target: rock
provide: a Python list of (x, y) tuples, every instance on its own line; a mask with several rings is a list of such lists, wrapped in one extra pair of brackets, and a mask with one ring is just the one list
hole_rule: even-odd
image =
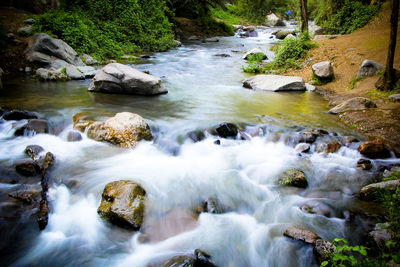
[(102, 198), (101, 203), (97, 211), (100, 216), (107, 221), (122, 227), (128, 228), (136, 231), (140, 229), (143, 221), (146, 197), (145, 198), (146, 192), (139, 184), (126, 180), (125, 180), (111, 182), (106, 185), (102, 194)]
[(366, 159), (361, 159), (359, 160), (358, 160), (357, 164), (357, 168), (360, 168), (364, 170), (368, 170), (372, 169), (373, 166), (371, 161)]
[(283, 39), (289, 39), (291, 38), (294, 39), (292, 38), (296, 39), (296, 36), (292, 35), (294, 34), (290, 34), (288, 35)]
[(305, 83), (306, 90), (312, 92), (316, 91), (316, 87), (308, 83)]
[(295, 148), (296, 151), (300, 153), (306, 153), (310, 151), (311, 145), (307, 143), (299, 143)]
[(16, 165), (16, 171), (20, 174), (24, 176), (34, 176), (40, 173), (40, 166), (34, 161), (26, 161)]
[(314, 254), (316, 257), (318, 262), (321, 263), (324, 261), (329, 260), (331, 255), (335, 252), (335, 247), (332, 243), (322, 239), (317, 239), (314, 245), (313, 250)]
[(216, 200), (212, 198), (208, 198), (207, 200), (203, 201), (202, 206), (202, 212), (217, 214), (220, 214), (224, 212), (222, 207), (220, 207)]
[(47, 198), (48, 186), (50, 178), (49, 175), (48, 170), (53, 166), (55, 161), (55, 157), (51, 152), (47, 152), (44, 159), (44, 162), (41, 169), (42, 170), (41, 183), (42, 192), (41, 193), (41, 199), (39, 205), (39, 209), (37, 221), (40, 230), (44, 230), (48, 224), (49, 212), (48, 202)]
[(99, 62), (91, 56), (87, 54), (83, 54), (81, 57), (81, 58), (85, 64), (90, 65), (98, 64)]
[(244, 54), (242, 58), (246, 60), (248, 60), (250, 55), (254, 56), (260, 54), (262, 54), (262, 58), (263, 60), (268, 59), (264, 52), (260, 49), (258, 48), (254, 48)]
[(198, 142), (204, 140), (206, 137), (203, 131), (199, 130), (194, 130), (196, 131), (191, 131), (186, 134), (188, 138), (189, 138), (194, 142)]
[(79, 66), (81, 67), (77, 67), (76, 69), (83, 74), (84, 78), (92, 78), (96, 75), (97, 71), (94, 67), (88, 66)]
[(177, 47), (181, 47), (182, 46), (182, 42), (181, 42), (177, 40), (172, 41), (174, 42), (174, 46)]
[(318, 136), (317, 134), (312, 131), (307, 131), (309, 130), (300, 132), (300, 141), (303, 142), (311, 144), (315, 142)]
[(341, 146), (339, 143), (335, 142), (333, 143), (328, 143), (327, 146), (326, 153), (334, 153), (338, 151), (340, 151), (338, 150), (342, 147)]
[(231, 55), (222, 53), (223, 54), (215, 54), (214, 56), (222, 57), (226, 58), (227, 57), (231, 57)]
[(31, 18), (24, 20), (25, 25), (26, 24), (31, 25), (37, 22), (36, 21), (36, 20), (32, 18)]
[(24, 69), (26, 73), (28, 73), (32, 72), (32, 68), (30, 67), (25, 67), (25, 69)]
[(369, 99), (368, 98), (360, 97), (356, 97), (345, 101), (328, 111), (328, 113), (335, 114), (336, 114), (348, 111), (352, 111), (363, 110), (371, 108), (375, 108), (377, 107), (375, 103)]
[(278, 183), (282, 185), (298, 187), (302, 188), (306, 188), (308, 184), (306, 175), (305, 175), (303, 171), (297, 169), (293, 169), (287, 171), (282, 174), (278, 181)]
[(82, 139), (82, 137), (80, 133), (76, 131), (70, 131), (67, 136), (67, 141), (70, 142), (74, 142), (81, 141)]
[(291, 76), (271, 75), (257, 75), (247, 79), (243, 83), (243, 87), (256, 90), (273, 91), (275, 92), (280, 91), (305, 91), (306, 89), (304, 80), (300, 77)]
[(327, 82), (331, 81), (334, 77), (334, 73), (332, 64), (328, 61), (324, 61), (314, 64), (312, 67), (313, 74), (318, 80), (322, 81)]
[(387, 158), (391, 156), (389, 151), (381, 140), (377, 139), (378, 140), (369, 141), (365, 142), (359, 146), (358, 151), (363, 155), (369, 158), (375, 159), (378, 158)]
[(266, 20), (266, 25), (271, 27), (275, 26), (279, 26), (281, 25), (277, 25), (281, 19), (275, 14), (273, 13), (269, 13), (271, 14), (267, 15)]
[(379, 70), (383, 69), (383, 66), (380, 64), (372, 60), (364, 60), (361, 65), (356, 78), (359, 79), (360, 79), (372, 76), (376, 74)]
[(389, 96), (389, 100), (393, 101), (394, 102), (400, 102), (400, 94), (393, 94), (395, 95), (391, 95)]
[(216, 133), (217, 133), (219, 137), (226, 138), (236, 138), (236, 137), (238, 133), (238, 128), (235, 124), (229, 123), (223, 122), (225, 123), (221, 123), (216, 129)]
[(44, 33), (39, 33), (30, 38), (27, 50), (25, 52), (27, 60), (32, 63), (40, 66), (44, 66), (48, 68), (53, 67), (57, 69), (64, 67), (69, 63), (69, 64), (77, 66), (84, 66), (84, 64), (75, 51), (75, 50), (63, 41), (59, 39), (55, 39)]
[(89, 118), (88, 114), (84, 112), (83, 113), (79, 113), (74, 115), (73, 118), (73, 123), (74, 129), (75, 129), (81, 132), (84, 132), (87, 127), (95, 122), (92, 118)]
[(159, 78), (147, 74), (125, 65), (117, 63), (110, 63), (98, 71), (87, 91), (96, 92), (113, 93), (130, 94), (153, 95), (169, 92), (163, 87)]
[(329, 218), (334, 217), (336, 217), (336, 212), (329, 206), (321, 202), (311, 201), (309, 201), (301, 206), (300, 209), (304, 212), (311, 214), (314, 214), (324, 216)]
[(253, 32), (251, 31), (256, 31), (257, 28), (254, 26), (244, 26), (243, 29), (244, 31)]
[(38, 117), (35, 113), (26, 111), (18, 110), (13, 110), (9, 111), (6, 111), (3, 115), (3, 119), (6, 120), (16, 120), (33, 119), (37, 119)]
[(393, 237), (392, 235), (387, 228), (388, 228), (389, 224), (386, 223), (386, 224), (379, 223), (378, 225), (377, 223), (373, 231), (371, 231), (368, 235), (372, 240), (374, 242), (375, 246), (382, 250), (386, 248), (386, 242), (390, 241)]
[(28, 205), (33, 204), (36, 206), (39, 201), (40, 197), (40, 191), (36, 189), (36, 186), (31, 187), (26, 189), (24, 187), (23, 190), (19, 190), (15, 192), (8, 193), (8, 196), (14, 199), (22, 202), (23, 204)]
[(277, 40), (278, 39), (282, 40), (286, 38), (289, 34), (295, 35), (295, 31), (293, 30), (280, 30), (272, 34), (276, 36)]
[(396, 190), (400, 185), (400, 180), (388, 180), (390, 181), (378, 182), (380, 183), (375, 183), (365, 186), (360, 190), (359, 195), (359, 196), (362, 200), (373, 201), (379, 200), (378, 198), (382, 192), (395, 192)]
[(39, 78), (40, 80), (45, 81), (67, 80), (68, 76), (60, 70), (56, 70), (55, 68), (46, 69), (44, 68), (40, 68), (36, 70), (36, 74)]
[(292, 226), (290, 226), (285, 230), (284, 235), (285, 236), (293, 239), (296, 240), (304, 242), (308, 244), (314, 245), (315, 244), (317, 240), (321, 239), (318, 235), (310, 231), (296, 227)]
[(150, 264), (149, 267), (161, 266), (162, 267), (215, 267), (217, 266), (210, 261), (211, 256), (209, 255), (205, 252), (198, 249), (196, 249), (194, 255), (178, 255), (164, 261), (163, 263), (159, 264)]
[(214, 144), (217, 145), (221, 145), (221, 141), (220, 140), (216, 140), (215, 142), (214, 140)]
[(21, 36), (30, 36), (32, 34), (33, 30), (32, 26), (28, 25), (29, 26), (24, 26), (18, 29), (18, 34)]
[(153, 139), (150, 128), (144, 119), (139, 115), (127, 112), (121, 112), (123, 113), (118, 113), (113, 117), (109, 119), (104, 122), (96, 122), (89, 125), (87, 129), (87, 133), (88, 137), (97, 141), (105, 141), (122, 147), (131, 148), (135, 147), (138, 142), (142, 140), (147, 140), (149, 141)]
[(30, 119), (27, 124), (17, 129), (14, 134), (16, 136), (23, 136), (27, 131), (32, 132), (35, 134), (46, 133), (48, 133), (48, 124), (47, 120), (37, 119)]
[(79, 70), (76, 66), (68, 64), (65, 70), (67, 76), (73, 80), (81, 80), (85, 79), (85, 75), (80, 71)]
[(25, 148), (24, 153), (29, 156), (32, 160), (36, 160), (37, 159), (39, 154), (44, 150), (41, 146), (37, 145), (30, 145)]
[(219, 39), (215, 37), (210, 37), (212, 38), (208, 38), (204, 39), (204, 42), (219, 42)]

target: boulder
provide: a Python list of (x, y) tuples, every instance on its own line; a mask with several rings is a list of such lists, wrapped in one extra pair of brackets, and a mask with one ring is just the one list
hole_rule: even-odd
[(69, 133), (68, 131), (67, 140), (69, 142), (74, 142), (81, 141), (82, 139), (82, 137), (80, 133), (76, 131), (70, 131)]
[(335, 248), (336, 248), (331, 242), (321, 239), (317, 239), (314, 245), (313, 246), (313, 250), (314, 254), (316, 257), (318, 262), (321, 263), (324, 261), (329, 260), (331, 255), (335, 252)]
[(104, 122), (95, 122), (91, 124), (87, 127), (87, 133), (88, 137), (97, 141), (103, 141), (108, 142), (112, 144), (118, 145), (122, 147), (131, 148), (135, 147), (138, 142), (142, 140), (147, 140), (149, 141), (153, 139), (149, 126), (143, 118), (139, 115), (127, 112), (121, 112), (123, 113), (118, 113), (113, 117), (109, 119)]
[(217, 214), (220, 214), (224, 212), (223, 208), (219, 205), (216, 199), (212, 198), (209, 198), (204, 201), (203, 200), (202, 207), (202, 212)]
[(128, 228), (134, 230), (139, 230), (143, 222), (144, 213), (146, 197), (145, 198), (146, 192), (142, 187), (136, 183), (126, 180), (125, 180), (111, 182), (106, 185), (102, 194), (102, 199), (97, 211), (101, 218), (109, 222), (125, 228)]
[(308, 83), (306, 83), (305, 86), (306, 86), (306, 90), (312, 92), (316, 91), (316, 87), (315, 86)]
[(33, 33), (33, 29), (31, 25), (27, 25), (29, 26), (24, 26), (18, 29), (18, 34), (21, 36), (29, 36)]
[(24, 20), (24, 24), (32, 25), (32, 24), (36, 23), (36, 20), (32, 18), (27, 18), (29, 19)]
[(154, 76), (145, 73), (125, 65), (117, 63), (110, 63), (98, 71), (88, 89), (88, 91), (95, 92), (129, 94), (152, 95), (160, 94), (169, 92), (162, 86), (160, 79)]
[(378, 158), (387, 158), (391, 156), (389, 151), (381, 140), (377, 139), (376, 140), (370, 141), (365, 142), (359, 146), (358, 151), (363, 155), (369, 158), (375, 159)]
[(298, 187), (303, 188), (307, 187), (308, 183), (307, 178), (303, 171), (297, 169), (293, 169), (287, 171), (282, 174), (278, 181), (278, 183), (282, 185)]
[(260, 54), (262, 54), (262, 59), (264, 60), (268, 59), (268, 58), (262, 50), (258, 48), (254, 48), (244, 54), (242, 58), (246, 60), (248, 60), (250, 55), (254, 56)]
[(269, 13), (271, 14), (267, 15), (266, 20), (266, 26), (270, 26), (271, 27), (275, 26), (279, 26), (281, 25), (277, 25), (281, 19), (275, 14), (273, 13)]
[(310, 151), (311, 145), (307, 143), (299, 143), (295, 148), (296, 152), (302, 153), (306, 153)]
[(312, 67), (313, 74), (318, 80), (326, 82), (330, 81), (334, 78), (334, 74), (333, 65), (328, 61), (325, 61), (314, 64)]
[(312, 232), (298, 227), (290, 226), (285, 230), (284, 235), (285, 236), (293, 239), (296, 240), (304, 242), (308, 244), (314, 245), (318, 239), (321, 239), (318, 235)]
[(314, 132), (309, 130), (306, 130), (299, 133), (300, 137), (300, 142), (302, 142), (306, 143), (311, 144), (315, 142), (318, 136), (319, 135)]
[(389, 100), (393, 101), (394, 102), (400, 102), (400, 94), (393, 94), (395, 95), (391, 95), (389, 96)]
[(373, 166), (371, 161), (366, 159), (361, 159), (359, 160), (358, 160), (357, 164), (357, 168), (361, 168), (363, 170), (368, 170), (372, 169)]
[(43, 147), (42, 147), (38, 145), (30, 145), (25, 148), (24, 153), (29, 156), (32, 160), (36, 160), (37, 159), (39, 154), (43, 151), (44, 151)]
[(280, 30), (272, 34), (275, 35), (277, 39), (283, 40), (284, 39), (290, 34), (294, 35), (296, 34), (294, 30)]
[(191, 131), (186, 134), (186, 136), (194, 142), (198, 142), (204, 140), (206, 137), (203, 131), (201, 130), (193, 130), (195, 131)]
[(87, 54), (83, 54), (81, 57), (81, 58), (85, 64), (90, 65), (98, 64), (99, 62), (91, 56)]
[(229, 123), (223, 122), (225, 123), (221, 123), (216, 129), (216, 132), (219, 137), (226, 138), (236, 138), (236, 137), (238, 134), (238, 128), (235, 124)]
[(211, 256), (205, 252), (199, 249), (196, 249), (194, 253), (195, 254), (188, 254), (178, 255), (164, 261), (165, 262), (159, 263), (151, 263), (147, 266), (149, 267), (154, 267), (158, 266), (165, 267), (216, 267), (216, 265), (210, 261)]
[(243, 83), (243, 87), (256, 90), (273, 91), (275, 92), (280, 91), (305, 91), (306, 89), (304, 80), (300, 77), (291, 76), (273, 75), (257, 75), (247, 79)]
[(375, 246), (382, 250), (386, 248), (386, 242), (390, 241), (393, 237), (391, 233), (387, 228), (388, 228), (389, 224), (387, 223), (381, 224), (383, 223), (378, 223), (377, 225), (376, 223), (374, 230), (370, 232), (369, 233), (368, 235), (373, 242)]
[(328, 205), (324, 203), (315, 201), (309, 201), (301, 206), (300, 209), (304, 212), (311, 214), (314, 214), (324, 216), (329, 218), (332, 217), (336, 217), (336, 212)]
[(338, 150), (342, 147), (341, 146), (340, 144), (336, 142), (331, 142), (333, 143), (328, 143), (327, 146), (326, 153), (334, 153), (338, 151), (340, 151)]
[(34, 134), (47, 133), (48, 133), (48, 124), (47, 120), (37, 119), (30, 119), (25, 125), (17, 129), (14, 134), (16, 136), (22, 136), (26, 133), (33, 132)]
[(36, 70), (36, 75), (40, 80), (44, 81), (48, 81), (67, 80), (68, 78), (68, 76), (60, 70), (63, 70), (61, 69), (58, 70), (52, 67), (50, 69), (40, 68)]
[(361, 65), (356, 78), (359, 79), (360, 79), (372, 76), (376, 74), (379, 70), (383, 69), (383, 66), (377, 62), (376, 62), (372, 60), (364, 60)]
[(44, 33), (38, 33), (31, 37), (29, 41), (28, 47), (25, 53), (27, 60), (32, 63), (40, 66), (44, 66), (48, 68), (53, 67), (57, 69), (64, 67), (68, 64), (79, 66), (84, 66), (84, 64), (75, 51), (75, 50), (63, 41), (59, 39), (55, 39)]
[(17, 164), (15, 168), (17, 172), (18, 173), (24, 176), (34, 176), (40, 173), (40, 169), (41, 169), (37, 162), (30, 160), (31, 161), (27, 161)]
[(84, 77), (85, 78), (92, 78), (96, 75), (97, 71), (94, 67), (88, 66), (79, 66), (81, 67), (76, 67), (76, 70), (80, 72), (81, 72), (81, 73)]
[(67, 76), (73, 80), (81, 80), (85, 79), (85, 75), (75, 66), (70, 64), (66, 66), (65, 72)]
[(374, 201), (379, 200), (378, 198), (382, 192), (395, 192), (398, 187), (400, 187), (400, 180), (388, 180), (390, 181), (378, 182), (380, 183), (375, 183), (365, 186), (360, 190), (359, 195), (360, 199), (368, 201)]
[(297, 37), (292, 34), (290, 34), (288, 35), (283, 39), (288, 39), (293, 38), (291, 39), (295, 38), (294, 39)]
[(38, 117), (35, 113), (27, 111), (19, 110), (13, 110), (9, 111), (6, 111), (3, 115), (3, 119), (6, 120), (16, 120), (33, 119), (37, 119)]
[(371, 108), (377, 108), (376, 103), (367, 98), (361, 97), (356, 97), (345, 101), (328, 111), (328, 113), (335, 114), (336, 114), (348, 111), (354, 111), (365, 110)]

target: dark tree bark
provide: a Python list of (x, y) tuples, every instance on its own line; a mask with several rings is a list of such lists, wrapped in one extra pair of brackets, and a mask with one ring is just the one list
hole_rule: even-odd
[[(383, 83), (383, 87), (382, 89), (386, 91), (391, 90), (393, 89), (396, 82), (396, 74), (394, 68), (393, 68), (395, 52), (398, 26), (399, 10), (399, 0), (393, 0), (392, 3), (391, 26), (391, 28), (389, 46), (386, 65), (386, 69), (384, 75)], [(377, 88), (380, 89), (382, 88)]]
[(307, 0), (300, 0), (301, 19), (301, 32), (305, 32), (308, 31), (308, 23), (307, 6)]

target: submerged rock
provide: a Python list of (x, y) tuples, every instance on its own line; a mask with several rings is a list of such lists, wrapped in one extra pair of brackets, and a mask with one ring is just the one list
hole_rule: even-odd
[(300, 144), (296, 145), (295, 150), (300, 153), (306, 153), (310, 151), (311, 145), (307, 143), (298, 143)]
[(357, 97), (347, 100), (328, 111), (328, 113), (335, 114), (336, 114), (348, 111), (354, 111), (363, 110), (371, 108), (375, 108), (377, 107), (375, 103), (369, 99), (368, 98), (360, 97)]
[(34, 134), (47, 133), (48, 133), (48, 124), (47, 120), (37, 119), (30, 119), (27, 124), (17, 129), (14, 134), (16, 136), (22, 136), (27, 132), (33, 132)]
[(374, 201), (379, 200), (378, 198), (382, 192), (395, 192), (398, 187), (400, 187), (400, 180), (388, 180), (390, 181), (378, 182), (380, 183), (375, 183), (365, 186), (361, 189), (359, 193), (359, 197), (364, 200), (370, 201)]
[(223, 122), (225, 123), (221, 123), (216, 129), (216, 133), (217, 133), (219, 137), (226, 138), (236, 138), (236, 137), (238, 134), (238, 128), (235, 124), (229, 123)]
[(155, 95), (168, 92), (162, 84), (160, 79), (154, 76), (145, 73), (123, 64), (115, 63), (110, 63), (98, 71), (88, 89), (88, 91), (93, 92), (128, 94)]
[(387, 158), (391, 156), (389, 151), (381, 140), (377, 139), (378, 140), (369, 141), (365, 142), (359, 146), (358, 151), (363, 155), (369, 158), (375, 159), (378, 158)]
[(340, 150), (341, 146), (342, 145), (336, 142), (332, 142), (334, 143), (328, 143), (327, 146), (326, 153), (334, 153)]
[(203, 201), (202, 206), (202, 212), (217, 214), (223, 213), (224, 211), (224, 210), (218, 203), (216, 199), (212, 198), (208, 198), (207, 200)]
[(95, 122), (88, 125), (87, 129), (87, 133), (88, 137), (97, 141), (103, 141), (123, 147), (131, 148), (135, 147), (138, 142), (142, 140), (147, 140), (149, 141), (153, 139), (149, 126), (143, 118), (139, 115), (127, 112), (121, 112), (123, 113), (118, 113), (113, 117), (109, 119), (104, 122)]
[(278, 181), (279, 184), (284, 185), (297, 187), (304, 188), (308, 186), (307, 178), (303, 171), (297, 169), (293, 169), (287, 171), (282, 174)]
[(81, 141), (82, 139), (82, 137), (80, 133), (76, 131), (70, 131), (69, 133), (68, 131), (67, 140), (69, 142), (74, 142)]
[(34, 176), (40, 173), (41, 168), (40, 167), (35, 161), (26, 161), (16, 165), (16, 171), (20, 174), (24, 176)]
[(139, 230), (143, 222), (144, 213), (146, 197), (145, 198), (146, 193), (144, 189), (138, 184), (128, 180), (110, 182), (106, 185), (102, 194), (102, 201), (97, 211), (101, 218), (119, 226), (135, 230)]
[(30, 157), (33, 160), (37, 159), (40, 152), (44, 151), (43, 147), (42, 147), (38, 145), (30, 145), (25, 148), (24, 153)]
[(305, 81), (300, 77), (291, 76), (273, 75), (257, 75), (247, 79), (242, 83), (245, 88), (257, 90), (272, 91), (276, 92), (279, 91), (306, 91)]
[(190, 255), (178, 255), (164, 261), (163, 263), (159, 264), (149, 264), (150, 267), (160, 266), (163, 267), (216, 267), (216, 265), (210, 261), (211, 256), (205, 252), (199, 249), (196, 249), (193, 255), (189, 254)]
[(356, 78), (359, 79), (360, 79), (375, 75), (379, 70), (383, 69), (383, 66), (377, 62), (376, 62), (372, 60), (364, 60), (361, 65)]
[(314, 214), (324, 216), (329, 218), (332, 217), (336, 217), (336, 212), (328, 205), (324, 203), (315, 201), (309, 201), (301, 206), (300, 209), (304, 212), (311, 214)]
[(357, 163), (357, 167), (362, 169), (364, 170), (368, 170), (372, 169), (373, 166), (371, 161), (366, 159), (359, 159)]

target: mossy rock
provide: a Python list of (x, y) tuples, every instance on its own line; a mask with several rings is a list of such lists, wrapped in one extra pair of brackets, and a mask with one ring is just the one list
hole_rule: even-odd
[(303, 171), (296, 169), (292, 169), (283, 173), (280, 178), (278, 182), (278, 183), (282, 185), (298, 187), (302, 188), (306, 188), (308, 185), (307, 178)]
[(97, 212), (106, 221), (124, 228), (135, 230), (139, 230), (143, 222), (144, 216), (146, 193), (144, 189), (138, 184), (128, 180), (121, 180), (109, 183), (106, 185), (102, 194), (102, 200)]

